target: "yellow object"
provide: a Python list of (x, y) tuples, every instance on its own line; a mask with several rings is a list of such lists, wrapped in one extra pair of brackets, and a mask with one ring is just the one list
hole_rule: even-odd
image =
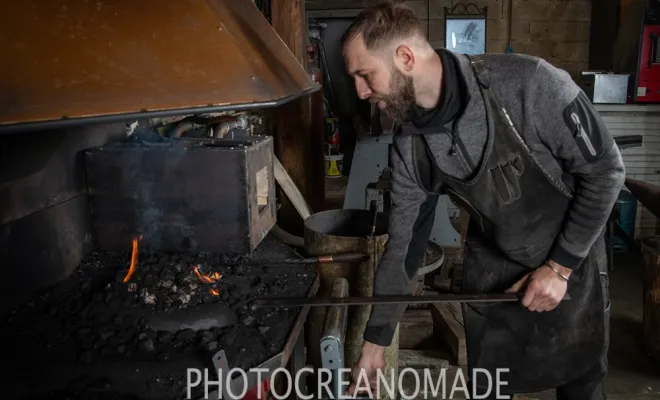
[(341, 167), (341, 163), (343, 159), (343, 154), (333, 155), (329, 155), (325, 154), (325, 175), (328, 177), (342, 177)]

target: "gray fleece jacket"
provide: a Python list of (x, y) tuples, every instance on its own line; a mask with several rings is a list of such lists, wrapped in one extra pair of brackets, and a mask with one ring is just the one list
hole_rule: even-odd
[[(507, 108), (512, 121), (539, 162), (574, 194), (574, 201), (563, 231), (556, 239), (551, 259), (568, 268), (579, 268), (603, 228), (624, 183), (625, 175), (624, 165), (618, 148), (595, 108), (581, 90), (567, 73), (536, 57), (512, 54), (487, 54), (485, 62), (490, 74), (491, 87), (503, 106)], [(417, 269), (421, 266), (433, 222), (433, 215), (437, 202), (437, 196), (428, 196), (414, 178), (410, 135), (421, 134), (415, 126), (411, 123), (403, 125), (395, 135), (390, 154), (390, 166), (392, 170), (389, 239), (376, 272), (374, 295), (410, 294)], [(482, 95), (466, 55), (452, 54), (457, 58), (469, 97), (464, 113), (456, 125), (450, 124), (445, 132), (440, 126), (437, 133), (426, 133), (428, 142), (438, 167), (448, 174), (462, 178), (471, 175), (480, 163), (487, 135), (485, 110)], [(406, 306), (377, 305), (373, 307), (364, 337), (366, 341), (386, 346), (391, 343), (395, 328)]]

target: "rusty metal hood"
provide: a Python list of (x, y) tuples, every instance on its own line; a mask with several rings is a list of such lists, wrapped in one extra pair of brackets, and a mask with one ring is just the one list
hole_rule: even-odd
[(275, 106), (318, 89), (300, 64), (256, 7), (251, 0), (112, 0), (22, 0), (4, 8), (0, 16), (0, 44), (3, 54), (0, 58), (0, 130), (38, 129), (49, 126), (116, 120)]

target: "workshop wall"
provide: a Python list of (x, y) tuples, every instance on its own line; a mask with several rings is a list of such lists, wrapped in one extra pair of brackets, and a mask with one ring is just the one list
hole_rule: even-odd
[[(576, 79), (581, 71), (587, 69), (591, 12), (591, 0), (511, 0), (513, 4), (512, 33), (511, 41), (514, 52), (538, 56), (567, 71)], [(487, 27), (487, 52), (504, 52), (508, 44), (509, 0), (466, 0), (462, 3), (473, 3), (480, 7), (487, 7), (488, 16)], [(456, 4), (456, 0), (405, 0), (423, 21), (424, 27), (430, 34), (430, 40), (433, 45), (439, 47), (444, 46), (444, 20), (445, 8)], [(378, 2), (378, 0), (305, 0), (307, 10), (340, 10), (360, 8)]]
[[(621, 150), (622, 155), (626, 170), (626, 175), (630, 178), (650, 183), (656, 185), (660, 185), (660, 129), (660, 105), (596, 105), (596, 107), (613, 136), (628, 135), (640, 135), (643, 141), (642, 146), (629, 148)], [(660, 234), (660, 220), (640, 203), (638, 203), (635, 224), (635, 239), (642, 239)]]
[(68, 276), (80, 263), (84, 256), (94, 249), (93, 230), (86, 181), (86, 172), (83, 150), (126, 138), (126, 125), (122, 123), (109, 123), (68, 128), (34, 131), (12, 135), (0, 135), (0, 205), (0, 261), (3, 271), (3, 278), (0, 282), (0, 308), (10, 306), (27, 298), (36, 290), (52, 284)]

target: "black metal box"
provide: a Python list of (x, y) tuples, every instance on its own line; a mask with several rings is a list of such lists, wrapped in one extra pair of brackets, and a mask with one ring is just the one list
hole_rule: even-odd
[(273, 169), (273, 137), (248, 136), (240, 139), (203, 139), (180, 138), (152, 141), (130, 138), (125, 141), (89, 149), (85, 153), (88, 189), (96, 242), (99, 250), (126, 250), (131, 248), (133, 238), (140, 238), (139, 250), (164, 251), (197, 251), (231, 253), (250, 253), (255, 249), (276, 222), (275, 189)]

